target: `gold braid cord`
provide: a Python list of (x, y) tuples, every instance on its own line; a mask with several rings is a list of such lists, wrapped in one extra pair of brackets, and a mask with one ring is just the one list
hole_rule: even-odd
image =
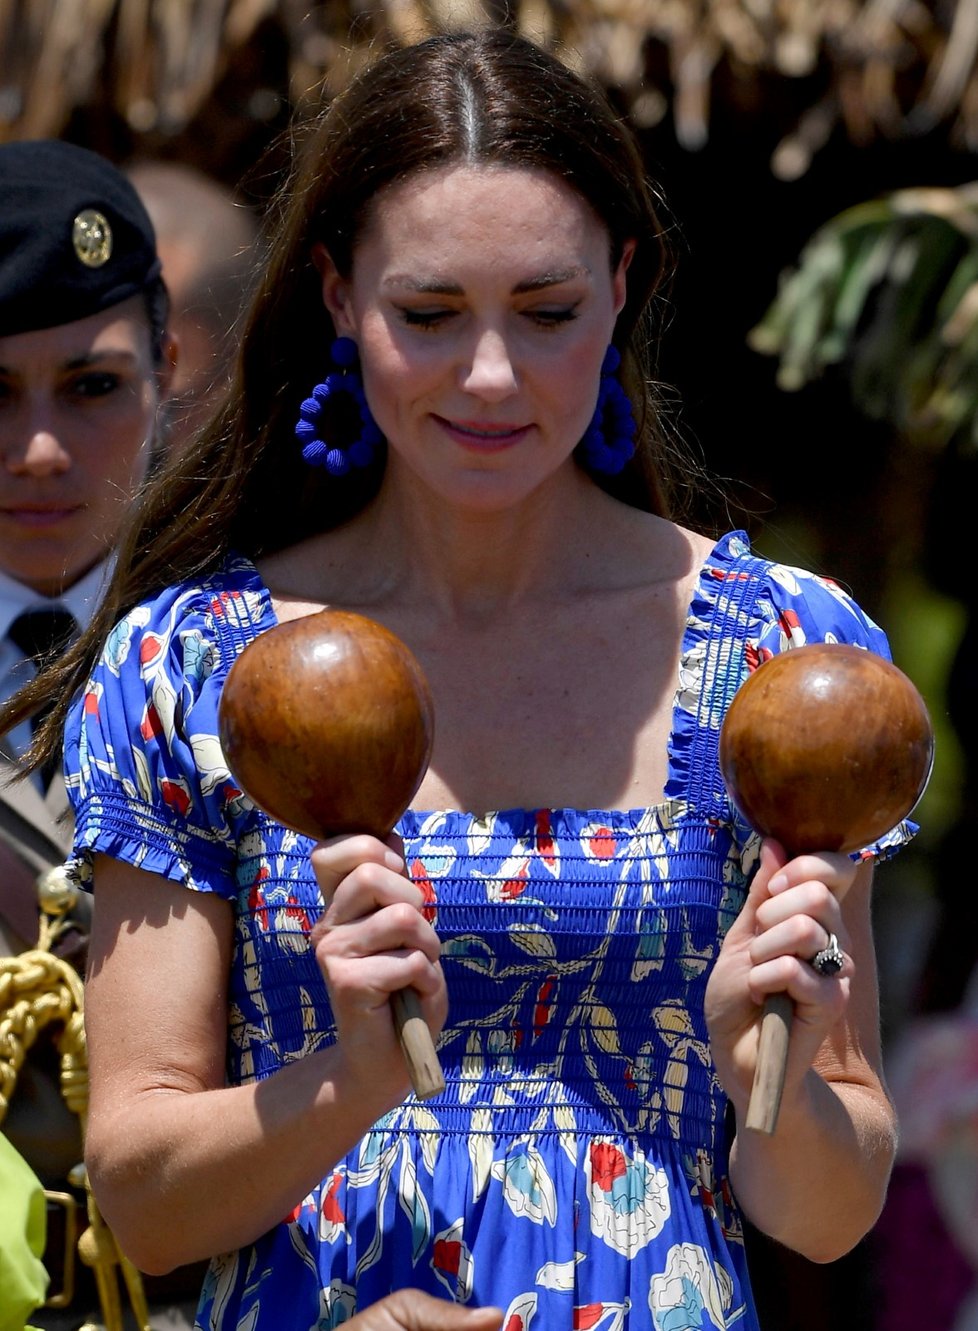
[[(88, 1064), (83, 1019), (83, 988), (75, 968), (42, 948), (0, 959), (0, 1125), (6, 1115), (20, 1070), (40, 1031), (50, 1024), (60, 1028), (54, 1039), (61, 1061), (60, 1078), (62, 1094), (70, 1110), (78, 1116), (84, 1135), (88, 1106)], [(140, 1273), (120, 1251), (114, 1237), (98, 1210), (83, 1164), (71, 1176), (85, 1190), (88, 1225), (76, 1244), (80, 1260), (93, 1269), (101, 1307), (104, 1331), (124, 1331), (119, 1276), (124, 1283), (140, 1331), (149, 1331), (149, 1315)], [(53, 1304), (68, 1302), (70, 1291), (67, 1298), (52, 1300)]]

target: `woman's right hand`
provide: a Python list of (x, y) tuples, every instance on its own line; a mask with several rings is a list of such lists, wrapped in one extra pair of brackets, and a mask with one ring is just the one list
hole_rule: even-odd
[(497, 1331), (502, 1322), (502, 1311), (496, 1308), (467, 1308), (443, 1299), (435, 1298), (416, 1289), (409, 1288), (396, 1291), (353, 1317), (346, 1325), (350, 1331)]
[(422, 913), (423, 894), (408, 878), (398, 839), (393, 835), (387, 843), (366, 834), (331, 839), (318, 844), (310, 858), (326, 905), (309, 938), (327, 986), (337, 1028), (338, 1045), (350, 1070), (376, 1079), (378, 1066), (393, 1066), (406, 1083), (406, 1069), (397, 1040), (389, 1001), (393, 992), (410, 987), (416, 991), (433, 1037), (439, 1033), (447, 1014), (447, 993), (439, 960), (440, 944), (435, 930)]

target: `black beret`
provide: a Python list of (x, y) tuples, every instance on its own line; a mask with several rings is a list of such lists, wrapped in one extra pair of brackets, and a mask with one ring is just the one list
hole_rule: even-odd
[(96, 314), (144, 290), (159, 277), (161, 267), (152, 222), (136, 190), (121, 171), (101, 155), (81, 147), (54, 139), (0, 143), (0, 336), (58, 326)]

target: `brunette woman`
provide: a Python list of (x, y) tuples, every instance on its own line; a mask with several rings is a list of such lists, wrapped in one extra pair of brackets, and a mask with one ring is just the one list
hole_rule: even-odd
[[(89, 1165), (104, 1210), (134, 1261), (151, 1271), (210, 1254), (200, 1327), (332, 1327), (401, 1286), (505, 1310), (507, 1326), (757, 1327), (742, 1243), (742, 1213), (782, 1243), (824, 1262), (853, 1246), (880, 1212), (895, 1132), (881, 1074), (869, 897), (873, 863), (912, 834), (904, 824), (862, 854), (788, 856), (752, 833), (728, 802), (717, 766), (717, 727), (736, 688), (759, 660), (809, 640), (836, 639), (887, 654), (885, 635), (838, 586), (754, 555), (744, 533), (703, 534), (681, 520), (696, 474), (668, 434), (653, 393), (654, 318), (668, 266), (663, 224), (633, 139), (597, 92), (553, 57), (502, 31), (439, 37), (379, 58), (298, 138), (295, 165), (270, 219), (271, 254), (247, 319), (235, 380), (220, 418), (149, 488), (96, 625), (44, 687), (69, 695), (65, 763), (79, 823), (70, 870), (99, 901), (87, 1001), (93, 1075)], [(217, 740), (220, 690), (235, 656), (259, 633), (330, 605), (378, 619), (410, 646), (430, 679), (437, 717), (434, 756), (413, 804), (387, 844), (362, 835), (314, 845), (256, 809), (237, 787)], [(744, 1130), (764, 996), (786, 989), (797, 1011), (777, 1133)], [(444, 1094), (421, 1104), (411, 1095), (387, 1000), (406, 985), (417, 990), (447, 1078)], [(810, 963), (825, 952), (843, 957), (835, 974)]]

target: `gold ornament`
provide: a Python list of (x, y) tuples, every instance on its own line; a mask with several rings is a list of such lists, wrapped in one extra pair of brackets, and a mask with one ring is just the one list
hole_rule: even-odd
[(94, 209), (85, 209), (76, 216), (73, 223), (72, 242), (77, 257), (86, 267), (95, 268), (103, 266), (110, 258), (113, 246), (113, 236), (111, 227), (106, 217), (100, 212)]

